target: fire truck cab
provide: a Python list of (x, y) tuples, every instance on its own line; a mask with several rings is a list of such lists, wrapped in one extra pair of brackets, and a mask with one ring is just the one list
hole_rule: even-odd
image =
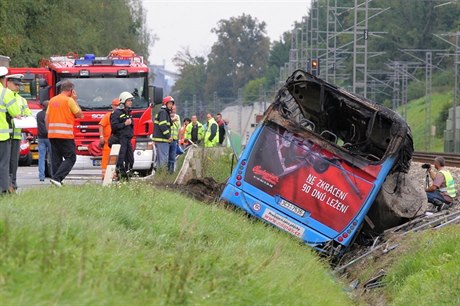
[(150, 136), (153, 132), (152, 105), (162, 103), (162, 89), (149, 86), (149, 70), (142, 57), (137, 55), (129, 49), (114, 49), (108, 56), (100, 57), (90, 54), (80, 57), (74, 53), (70, 53), (64, 56), (53, 56), (40, 62), (42, 68), (14, 68), (15, 73), (25, 73), (30, 81), (29, 91), (35, 93), (35, 100), (39, 100), (38, 104), (60, 93), (60, 83), (66, 80), (73, 81), (78, 96), (77, 101), (84, 114), (83, 118), (75, 120), (74, 131), (77, 159), (74, 169), (98, 169), (101, 164), (101, 156), (97, 156), (91, 149), (91, 145), (95, 142), (99, 142), (99, 123), (101, 119), (107, 112), (112, 111), (111, 104), (112, 100), (118, 97), (121, 92), (126, 91), (132, 93), (134, 97), (131, 112), (134, 122), (134, 136), (132, 140), (135, 160), (133, 170), (145, 175), (152, 171), (154, 158), (154, 147)]

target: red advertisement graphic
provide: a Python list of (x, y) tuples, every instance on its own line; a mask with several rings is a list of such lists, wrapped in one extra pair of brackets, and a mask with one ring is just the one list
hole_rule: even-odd
[[(283, 130), (275, 131), (270, 128), (265, 127), (257, 141), (250, 156), (245, 177), (246, 182), (273, 196), (279, 196), (287, 200), (310, 213), (310, 217), (340, 233), (355, 216), (363, 204), (372, 188), (374, 179), (369, 176), (367, 169), (358, 169), (347, 164), (340, 159), (307, 140), (299, 138), (294, 135)], [(375, 172), (375, 165), (371, 171)]]

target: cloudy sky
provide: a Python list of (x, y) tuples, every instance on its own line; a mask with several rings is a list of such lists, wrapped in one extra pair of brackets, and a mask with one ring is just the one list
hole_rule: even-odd
[(310, 6), (310, 0), (287, 0), (283, 1), (267, 0), (152, 0), (143, 0), (144, 7), (147, 11), (147, 24), (149, 28), (159, 39), (150, 50), (150, 57), (149, 62), (155, 64), (166, 64), (166, 68), (170, 70), (176, 70), (171, 61), (177, 52), (185, 47), (189, 47), (192, 54), (206, 56), (209, 52), (212, 45), (216, 40), (216, 35), (211, 33), (211, 29), (217, 26), (219, 20), (240, 16), (244, 13), (256, 18), (260, 21), (265, 21), (267, 33), (271, 40), (278, 40), (283, 32), (292, 29), (294, 21), (301, 21)]

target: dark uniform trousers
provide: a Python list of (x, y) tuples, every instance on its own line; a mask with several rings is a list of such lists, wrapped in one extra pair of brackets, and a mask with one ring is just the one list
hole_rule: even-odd
[(49, 138), (52, 149), (52, 159), (53, 179), (60, 182), (69, 174), (73, 167), (76, 161), (75, 144), (74, 139)]
[(10, 180), (9, 172), (9, 168), (11, 153), (11, 139), (7, 139), (7, 140), (0, 141), (0, 188), (1, 194), (7, 193), (9, 188)]
[(117, 162), (117, 168), (122, 176), (132, 169), (134, 163), (134, 159), (132, 143), (130, 138), (121, 136), (120, 138), (119, 136), (120, 146), (120, 150)]

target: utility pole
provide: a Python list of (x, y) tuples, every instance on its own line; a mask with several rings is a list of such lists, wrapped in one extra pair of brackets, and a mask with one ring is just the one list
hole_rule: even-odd
[(310, 18), (311, 25), (310, 26), (310, 52), (311, 58), (310, 56), (310, 61), (313, 59), (318, 59), (319, 51), (318, 53), (319, 44), (318, 46), (319, 36), (319, 2), (316, 0), (314, 0), (311, 5)]
[(401, 66), (402, 70), (401, 81), (401, 101), (403, 106), (402, 111), (403, 116), (402, 116), (406, 121), (407, 119), (407, 96), (408, 76), (408, 65), (404, 62)]
[(239, 133), (242, 137), (243, 127), (242, 117), (243, 107), (243, 101), (242, 92), (242, 88), (239, 88), (238, 91), (238, 127)]
[[(368, 0), (355, 0), (354, 15), (354, 26), (353, 59), (353, 92), (367, 97), (367, 56), (368, 26)], [(362, 25), (364, 19), (364, 25)]]
[(454, 65), (455, 73), (455, 84), (454, 88), (453, 111), (453, 140), (454, 145), (453, 152), (458, 152), (460, 151), (458, 147), (457, 146), (457, 134), (456, 136), (457, 128), (456, 124), (457, 122), (457, 116), (456, 112), (457, 106), (460, 102), (459, 100), (460, 98), (460, 54), (460, 32), (456, 32), (456, 38), (455, 61)]
[(425, 80), (426, 84), (425, 89), (426, 89), (425, 96), (425, 150), (426, 152), (430, 151), (431, 145), (431, 124), (432, 126), (431, 119), (431, 106), (432, 102), (431, 98), (432, 84), (432, 52), (426, 52), (425, 57), (425, 63), (426, 67), (425, 70)]
[(400, 105), (400, 66), (399, 62), (395, 61), (394, 63), (393, 61), (393, 99), (392, 108), (394, 111), (398, 111), (397, 110)]
[[(328, 0), (327, 1), (327, 23), (326, 34), (327, 44), (325, 67), (325, 75), (326, 81), (336, 84), (336, 69), (337, 47), (337, 21), (336, 23), (337, 15), (337, 0)], [(333, 1), (333, 5), (330, 4)], [(331, 58), (329, 57), (331, 52)]]
[(291, 38), (291, 47), (289, 51), (289, 66), (288, 71), (289, 69), (288, 75), (292, 75), (293, 71), (297, 69), (298, 59), (298, 36), (297, 38), (298, 33), (298, 29), (296, 28), (295, 27), (292, 31)]
[(300, 58), (300, 62), (301, 60), (300, 66), (303, 70), (307, 70), (308, 61), (310, 57), (310, 54), (308, 53), (309, 45), (308, 37), (309, 33), (309, 21), (308, 19), (305, 15), (302, 19), (301, 37)]

